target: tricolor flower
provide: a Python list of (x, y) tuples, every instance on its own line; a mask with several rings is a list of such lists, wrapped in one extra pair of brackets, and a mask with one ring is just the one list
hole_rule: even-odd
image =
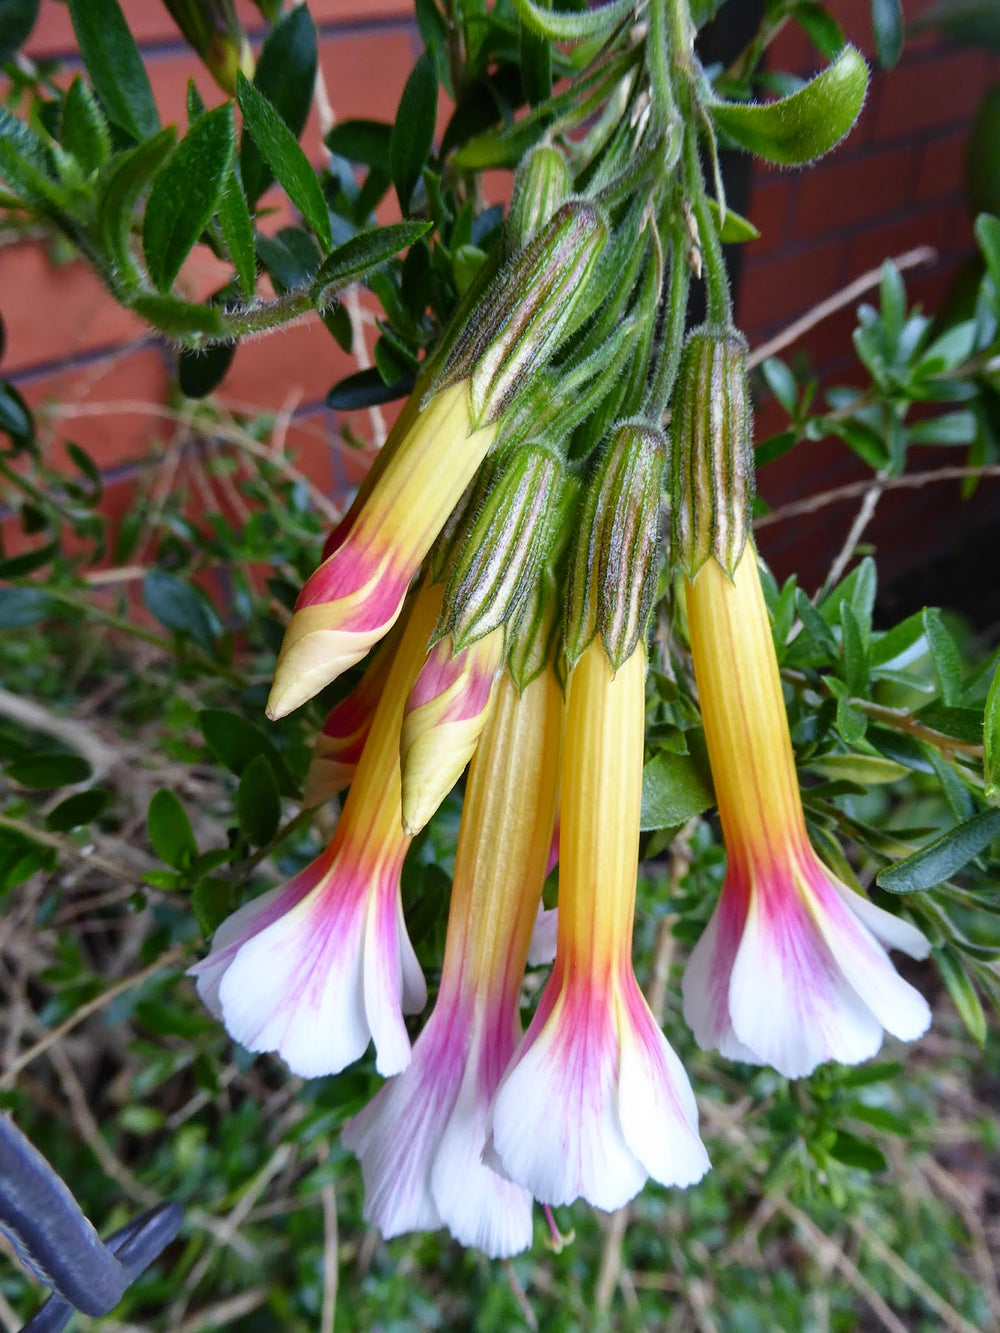
[(877, 1053), (885, 1029), (902, 1040), (914, 1040), (926, 1030), (931, 1017), (924, 998), (898, 975), (885, 950), (896, 947), (919, 959), (929, 952), (928, 940), (914, 926), (872, 904), (865, 896), (845, 885), (821, 863), (808, 840), (775, 652), (752, 541), (747, 543), (731, 582), (714, 558), (708, 558), (686, 590), (691, 649), (728, 860), (720, 901), (689, 962), (683, 984), (685, 1016), (701, 1046), (747, 1062), (770, 1064), (787, 1077), (803, 1076), (828, 1059), (853, 1064)]
[(595, 639), (581, 656), (569, 679), (560, 815), (560, 873), (556, 960), (535, 1015), (493, 1102), (488, 1160), (542, 1201), (558, 1206), (582, 1197), (602, 1209), (613, 1210), (632, 1198), (650, 1176), (664, 1184), (688, 1185), (702, 1177), (709, 1163), (697, 1131), (697, 1110), (688, 1078), (648, 1007), (632, 971), (631, 952), (639, 831), (644, 723), (645, 651), (638, 647), (614, 676), (600, 641)]
[(268, 716), (277, 719), (299, 706), (357, 662), (388, 632), (400, 613), (410, 583), (441, 528), (491, 446), (497, 430), (494, 424), (477, 429), (473, 425), (468, 381), (462, 380), (435, 394), (415, 419), (406, 413), (394, 429), (379, 458), (377, 480), (338, 530), (339, 543), (303, 586), (285, 634), (268, 703)]
[(551, 354), (587, 285), (587, 280), (606, 241), (607, 227), (593, 205), (578, 200), (564, 205), (488, 289), (457, 336), (444, 339), (446, 354), (438, 374), (434, 365), (423, 374), (349, 512), (327, 544), (328, 555), (302, 588), (284, 638), (267, 707), (269, 717), (279, 718), (300, 705), (365, 656), (398, 618), (411, 579), (494, 443), (503, 413), (509, 408), (527, 376)]
[(558, 787), (562, 697), (551, 673), (546, 672), (519, 694), (508, 675), (498, 683), (496, 704), (471, 767), (462, 815), (440, 990), (433, 1013), (415, 1044), (409, 1068), (386, 1085), (344, 1131), (343, 1140), (360, 1158), (366, 1191), (366, 1214), (387, 1238), (411, 1230), (445, 1227), (460, 1241), (500, 1258), (528, 1247), (532, 1237), (531, 1194), (482, 1163), (490, 1104), (520, 1036), (519, 997), (527, 950), (546, 867)]
[(416, 595), (340, 819), (328, 849), (285, 886), (242, 908), (218, 928), (209, 957), (192, 969), (203, 999), (235, 1039), (251, 1051), (277, 1051), (293, 1071), (307, 1078), (336, 1072), (360, 1057), (374, 1040), (377, 1070), (388, 1076), (407, 1067), (411, 1047), (402, 1014), (420, 1011), (427, 999), (423, 978), (406, 932), (400, 897), (400, 871), (410, 840), (402, 830), (398, 743), (404, 704), (440, 611), (440, 591), (425, 588)]
[(497, 674), (503, 661), (504, 630), (501, 626), (457, 653), (450, 637), (438, 640), (429, 651), (406, 702), (400, 738), (402, 789), (402, 818), (404, 828), (412, 837), (424, 827), (470, 761), (490, 713)]
[(316, 740), (304, 787), (303, 806), (316, 805), (337, 795), (350, 785), (368, 737), (374, 715), (385, 688), (396, 645), (387, 638), (380, 646), (368, 664), (360, 680), (347, 696), (330, 711)]

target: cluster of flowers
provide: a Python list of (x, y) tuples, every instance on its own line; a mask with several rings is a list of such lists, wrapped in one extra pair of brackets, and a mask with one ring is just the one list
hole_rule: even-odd
[[(557, 1206), (581, 1197), (606, 1210), (625, 1204), (647, 1180), (689, 1186), (708, 1169), (692, 1087), (638, 987), (631, 961), (643, 767), (647, 625), (663, 557), (660, 510), (668, 460), (673, 481), (673, 546), (685, 577), (690, 646), (729, 861), (719, 904), (683, 978), (684, 1013), (701, 1047), (800, 1077), (828, 1058), (855, 1063), (878, 1050), (884, 1029), (912, 1040), (930, 1021), (925, 1001), (894, 970), (883, 945), (924, 955), (924, 936), (840, 882), (819, 861), (808, 842), (771, 631), (747, 524), (751, 479), (744, 344), (731, 330), (697, 330), (686, 342), (668, 442), (655, 422), (625, 421), (612, 431), (579, 485), (558, 449), (505, 442), (502, 424), (528, 381), (566, 338), (606, 241), (607, 227), (593, 205), (576, 199), (555, 210), (461, 321), (462, 330), (425, 374), (296, 604), (278, 662), (268, 713), (282, 717), (375, 649), (361, 682), (326, 720), (306, 790), (310, 803), (349, 787), (329, 848), (291, 881), (244, 906), (218, 929), (209, 957), (194, 968), (201, 997), (249, 1051), (277, 1051), (299, 1075), (339, 1072), (373, 1044), (385, 1085), (342, 1135), (362, 1164), (369, 1216), (386, 1236), (444, 1226), (462, 1242), (505, 1257), (532, 1243), (532, 1199)], [(427, 989), (404, 923), (399, 876), (408, 848), (469, 761), (439, 995), (412, 1049), (403, 1016), (424, 1008)], [(560, 869), (554, 962), (528, 1030), (521, 1033), (520, 1002), (526, 964), (545, 955), (537, 926), (543, 884), (555, 855)]]

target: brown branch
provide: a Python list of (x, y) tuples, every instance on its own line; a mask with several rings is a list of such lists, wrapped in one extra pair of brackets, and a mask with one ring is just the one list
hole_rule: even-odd
[[(873, 484), (869, 479), (834, 488), (797, 501), (792, 501), (765, 515), (760, 516), (754, 520), (755, 529), (766, 527), (790, 518), (810, 514), (830, 505), (865, 496)], [(882, 490), (917, 489), (929, 484), (976, 477), (991, 479), (1000, 477), (1000, 464), (977, 466), (953, 465), (886, 479), (882, 485)]]

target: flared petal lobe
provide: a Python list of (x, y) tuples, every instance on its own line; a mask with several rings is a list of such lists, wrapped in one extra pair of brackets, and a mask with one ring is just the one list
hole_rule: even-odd
[(683, 986), (685, 1016), (701, 1046), (741, 1060), (770, 1064), (787, 1077), (803, 1076), (828, 1059), (853, 1064), (877, 1053), (885, 1030), (909, 1041), (925, 1032), (931, 1017), (925, 1001), (895, 970), (882, 943), (922, 958), (930, 950), (926, 938), (914, 927), (879, 908), (841, 882), (822, 864), (808, 841), (775, 652), (752, 544), (748, 544), (731, 582), (711, 558), (686, 589), (693, 660), (728, 859), (720, 901), (687, 966)]
[(634, 1196), (650, 1175), (664, 1184), (686, 1185), (700, 1178), (709, 1164), (697, 1131), (697, 1111), (688, 1080), (640, 992), (630, 965), (639, 832), (644, 715), (645, 652), (638, 648), (614, 676), (599, 640), (583, 652), (570, 677), (560, 815), (560, 873), (556, 961), (535, 1015), (494, 1102), (489, 1160), (544, 1202), (561, 1205), (581, 1196), (599, 1208), (615, 1209)]
[(544, 876), (557, 795), (562, 714), (561, 692), (548, 672), (519, 695), (506, 675), (498, 683), (496, 704), (471, 767), (460, 831), (441, 985), (434, 1011), (416, 1042), (410, 1067), (383, 1087), (370, 1104), (346, 1126), (342, 1140), (360, 1159), (366, 1192), (366, 1214), (386, 1237), (412, 1230), (446, 1227), (463, 1244), (476, 1246), (496, 1258), (526, 1249), (532, 1238), (531, 1194), (482, 1162), (491, 1102), (520, 1037), (519, 1002), (522, 973)]
[(218, 929), (210, 956), (195, 968), (206, 1003), (220, 1013), (229, 1033), (251, 1051), (276, 1051), (296, 1074), (310, 1077), (337, 1072), (362, 1055), (371, 1040), (376, 1044), (376, 1067), (387, 1076), (407, 1067), (411, 1049), (402, 1014), (420, 1011), (426, 1002), (425, 983), (404, 926), (400, 897), (400, 872), (410, 839), (402, 832), (398, 742), (403, 706), (440, 610), (440, 591), (424, 589), (418, 593), (392, 664), (348, 798), (329, 848), (285, 887), (243, 908)]
[(365, 486), (330, 543), (334, 548), (304, 585), (285, 634), (266, 711), (276, 719), (295, 709), (360, 660), (387, 633), (399, 615), (409, 585), (439, 531), (493, 443), (497, 427), (472, 428), (467, 381), (462, 380), (435, 394), (421, 411), (406, 408), (374, 466), (375, 480)]

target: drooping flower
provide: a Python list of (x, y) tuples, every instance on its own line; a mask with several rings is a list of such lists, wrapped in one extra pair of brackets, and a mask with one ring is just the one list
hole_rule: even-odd
[(295, 1073), (309, 1077), (337, 1072), (361, 1056), (374, 1040), (377, 1070), (388, 1076), (407, 1067), (411, 1049), (402, 1014), (420, 1011), (427, 999), (424, 981), (405, 928), (400, 897), (400, 871), (410, 840), (402, 830), (398, 740), (404, 704), (440, 611), (440, 590), (424, 588), (418, 593), (393, 660), (343, 812), (327, 850), (286, 885), (245, 906), (218, 928), (209, 957), (191, 969), (207, 1007), (222, 1018), (230, 1035), (251, 1051), (277, 1051)]
[(387, 1238), (410, 1230), (446, 1227), (460, 1241), (498, 1257), (513, 1254), (531, 1244), (531, 1195), (482, 1163), (490, 1103), (520, 1037), (519, 997), (527, 950), (546, 867), (558, 787), (562, 697), (552, 675), (547, 671), (520, 693), (505, 674), (498, 683), (496, 704), (472, 764), (462, 814), (440, 990), (433, 1012), (415, 1044), (410, 1067), (386, 1085), (344, 1131), (343, 1141), (360, 1158), (366, 1191), (366, 1214)]
[(338, 529), (338, 545), (304, 584), (285, 634), (266, 711), (276, 719), (293, 710), (361, 659), (387, 633), (399, 615), (410, 584), (422, 560), (492, 444), (497, 429), (493, 425), (475, 429), (472, 420), (468, 382), (463, 380), (435, 394), (416, 418), (404, 413), (379, 456), (377, 479)]
[(457, 652), (450, 637), (439, 640), (430, 650), (407, 699), (400, 737), (402, 788), (402, 816), (404, 828), (412, 837), (424, 827), (469, 763), (490, 713), (497, 674), (502, 662), (505, 632), (502, 626)]
[(583, 651), (569, 679), (560, 816), (560, 873), (556, 960), (535, 1015), (493, 1102), (488, 1160), (542, 1201), (556, 1206), (582, 1197), (602, 1209), (613, 1210), (632, 1198), (650, 1176), (664, 1184), (688, 1185), (701, 1178), (709, 1163), (697, 1131), (697, 1109), (687, 1076), (647, 1006), (632, 969), (631, 950), (637, 868), (644, 722), (645, 650), (638, 646), (614, 676), (599, 639)]
[(852, 1065), (877, 1053), (885, 1029), (902, 1040), (914, 1040), (925, 1031), (931, 1018), (925, 999), (895, 971), (886, 946), (924, 958), (930, 946), (921, 932), (841, 882), (820, 861), (808, 840), (775, 651), (752, 542), (747, 543), (731, 582), (713, 558), (706, 561), (686, 591), (692, 655), (728, 860), (720, 901), (688, 964), (683, 985), (685, 1016), (701, 1046), (747, 1062), (770, 1064), (786, 1077), (801, 1077), (829, 1059)]
[(270, 718), (285, 716), (361, 659), (396, 621), (412, 578), (495, 441), (501, 417), (534, 367), (544, 362), (557, 345), (607, 238), (607, 226), (593, 204), (577, 200), (564, 204), (489, 287), (456, 336), (444, 338), (445, 360), (426, 369), (346, 516), (329, 539), (325, 558), (303, 587), (286, 630), (267, 707)]

